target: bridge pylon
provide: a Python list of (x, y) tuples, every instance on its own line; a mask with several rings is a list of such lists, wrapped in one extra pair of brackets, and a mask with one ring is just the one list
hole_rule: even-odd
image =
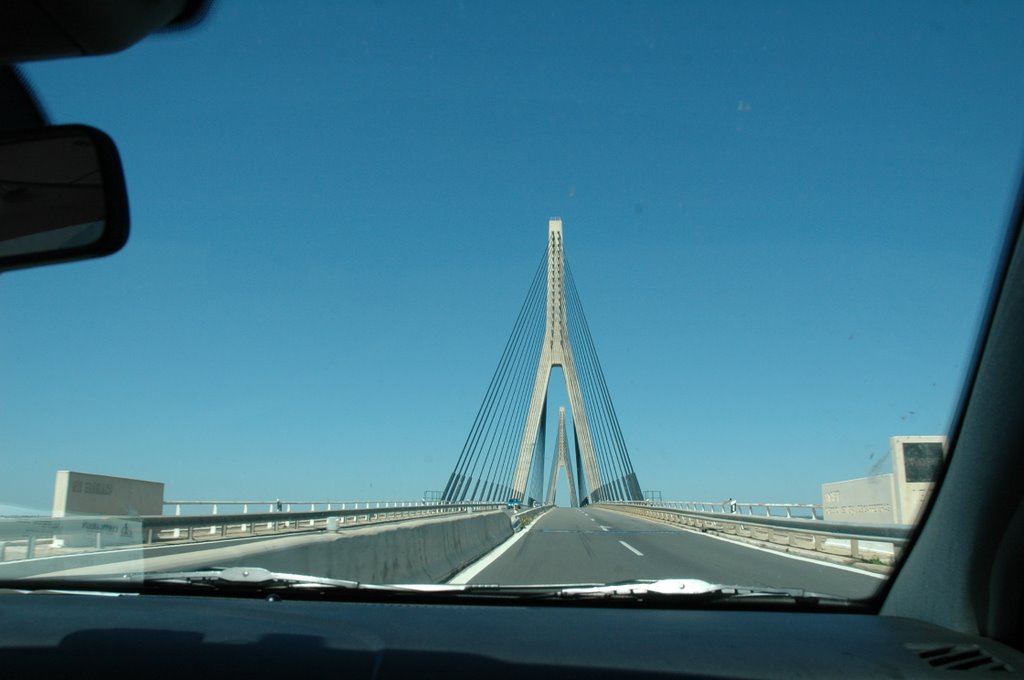
[(559, 422), (555, 460), (552, 461), (552, 472), (545, 503), (552, 506), (555, 502), (557, 483), (560, 470), (564, 470), (568, 481), (571, 507), (578, 507), (579, 505), (573, 471), (568, 453), (567, 439), (565, 421), (565, 407), (559, 407)]
[[(580, 506), (599, 501), (642, 500), (642, 496), (573, 277), (565, 261), (562, 220), (554, 217), (548, 223), (548, 243), (502, 355), (455, 466), (441, 495), (448, 502), (518, 499), (527, 502), (543, 501), (551, 488), (545, 489), (545, 432), (549, 384), (553, 368), (562, 368), (572, 420), (572, 448), (568, 447), (569, 433), (561, 430), (558, 437), (564, 449), (553, 462), (556, 469), (564, 465)], [(562, 415), (560, 429), (569, 429)]]
[(578, 441), (581, 461), (593, 502), (602, 500), (603, 486), (601, 472), (595, 453), (585, 406), (570, 339), (565, 290), (565, 267), (562, 219), (553, 217), (549, 222), (546, 322), (543, 344), (513, 480), (513, 492), (520, 498), (526, 499), (529, 476), (537, 444), (543, 410), (546, 406), (548, 388), (552, 369), (557, 366), (562, 368), (567, 388), (575, 433)]

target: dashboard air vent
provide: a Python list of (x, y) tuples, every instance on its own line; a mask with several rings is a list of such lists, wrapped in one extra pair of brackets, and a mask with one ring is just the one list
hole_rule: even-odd
[(975, 645), (906, 645), (909, 649), (934, 668), (939, 670), (960, 671), (1012, 671), (1009, 666)]

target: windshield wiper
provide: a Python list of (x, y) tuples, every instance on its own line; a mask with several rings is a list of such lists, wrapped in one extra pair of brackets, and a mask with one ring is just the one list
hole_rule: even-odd
[(70, 575), (57, 578), (37, 578), (20, 580), (9, 585), (16, 591), (48, 591), (124, 593), (171, 594), (200, 594), (204, 592), (219, 594), (267, 595), (282, 591), (317, 593), (373, 590), (382, 591), (399, 590), (391, 586), (361, 583), (356, 581), (299, 574), (275, 572), (259, 567), (236, 566), (232, 567), (215, 567), (197, 570)]
[(172, 572), (156, 572), (141, 574), (141, 583), (146, 584), (206, 586), (216, 588), (237, 588), (250, 589), (254, 587), (264, 589), (301, 589), (305, 588), (316, 589), (326, 588), (351, 589), (385, 587), (362, 584), (356, 581), (314, 576), (310, 575), (275, 572), (259, 567), (225, 567), (199, 570)]
[(481, 585), (448, 586), (453, 590), (472, 595), (515, 596), (527, 599), (562, 600), (596, 600), (673, 601), (682, 604), (696, 604), (729, 601), (756, 600), (765, 602), (775, 601), (805, 604), (848, 604), (848, 599), (833, 595), (811, 592), (796, 588), (772, 588), (753, 586), (716, 584), (698, 579), (638, 579), (606, 584), (534, 585), (521, 586)]
[(571, 596), (604, 595), (608, 596), (627, 595), (667, 594), (676, 595), (697, 595), (717, 592), (724, 587), (699, 579), (637, 579), (594, 586), (590, 585), (565, 587), (558, 591), (560, 595)]
[(451, 598), (472, 601), (532, 601), (543, 603), (663, 604), (688, 606), (730, 602), (743, 603), (847, 606), (851, 603), (848, 599), (832, 595), (810, 592), (797, 588), (765, 588), (756, 586), (722, 585), (696, 579), (639, 579), (610, 583), (531, 585), (473, 584), (376, 584), (302, 574), (275, 572), (259, 567), (215, 567), (201, 570), (114, 574), (19, 581), (15, 589), (23, 591), (101, 591), (108, 594), (125, 593), (161, 594), (201, 594), (276, 597), (286, 591), (291, 596), (346, 600), (367, 598), (391, 600), (395, 598), (428, 602)]

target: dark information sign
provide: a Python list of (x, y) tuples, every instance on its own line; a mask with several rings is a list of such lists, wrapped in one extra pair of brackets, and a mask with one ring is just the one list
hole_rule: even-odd
[(939, 442), (919, 442), (917, 443), (904, 443), (903, 448), (906, 483), (933, 482), (943, 459), (943, 445)]

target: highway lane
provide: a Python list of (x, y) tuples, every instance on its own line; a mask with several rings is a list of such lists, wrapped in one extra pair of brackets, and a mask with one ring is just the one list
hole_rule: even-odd
[(583, 508), (556, 508), (544, 514), (526, 534), (492, 563), (471, 579), (470, 583), (547, 584), (594, 582), (604, 583), (643, 578), (696, 578), (719, 584), (801, 588), (809, 591), (854, 598), (870, 596), (883, 581), (875, 577), (816, 562), (795, 559), (781, 554), (734, 543), (624, 513), (587, 507)]

